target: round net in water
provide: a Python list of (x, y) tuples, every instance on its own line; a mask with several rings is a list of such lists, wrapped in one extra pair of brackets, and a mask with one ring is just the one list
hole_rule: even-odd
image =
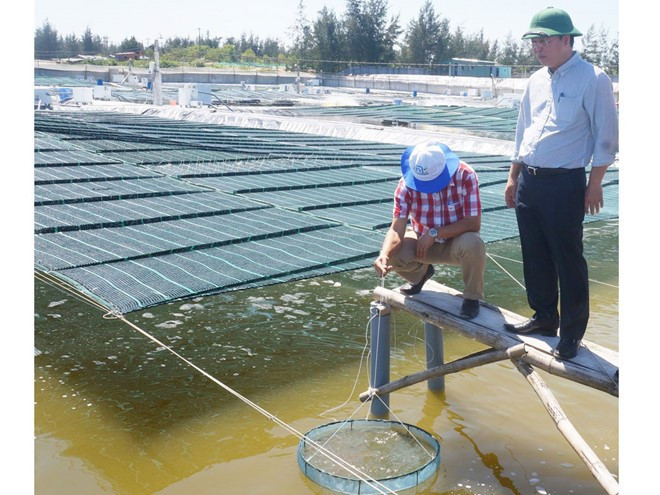
[(438, 441), (429, 433), (413, 425), (385, 420), (350, 420), (331, 423), (310, 430), (300, 442), (298, 450), (298, 464), (305, 475), (313, 481), (322, 486), (338, 492), (350, 494), (365, 494), (388, 493), (413, 487), (426, 480), (436, 471), (440, 461), (440, 446)]

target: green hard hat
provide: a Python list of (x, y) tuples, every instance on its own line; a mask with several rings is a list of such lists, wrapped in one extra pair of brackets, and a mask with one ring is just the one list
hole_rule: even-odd
[(548, 36), (559, 36), (563, 35), (582, 36), (581, 32), (575, 28), (568, 13), (560, 9), (552, 7), (548, 7), (535, 14), (531, 22), (528, 30), (522, 37), (522, 39), (527, 39)]

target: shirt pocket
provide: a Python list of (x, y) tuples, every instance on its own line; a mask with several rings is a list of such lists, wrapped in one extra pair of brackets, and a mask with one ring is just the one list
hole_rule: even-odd
[(462, 202), (458, 201), (456, 202), (449, 202), (447, 205), (448, 212), (449, 212), (451, 216), (455, 216), (461, 218), (463, 214), (463, 206)]
[(580, 102), (578, 98), (573, 97), (561, 96), (558, 100), (556, 107), (556, 122), (567, 123), (574, 121), (580, 107)]

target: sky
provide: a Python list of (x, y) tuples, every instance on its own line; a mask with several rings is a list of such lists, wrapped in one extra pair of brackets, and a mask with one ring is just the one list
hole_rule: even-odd
[[(62, 36), (74, 33), (80, 37), (88, 26), (94, 34), (108, 37), (110, 42), (116, 44), (134, 35), (138, 41), (152, 43), (155, 37), (165, 39), (176, 36), (194, 39), (208, 32), (211, 37), (240, 37), (241, 33), (253, 34), (261, 39), (276, 38), (286, 43), (288, 31), (297, 18), (299, 0), (252, 0), (247, 2), (222, 0), (197, 0), (186, 2), (179, 0), (162, 0), (155, 2), (137, 2), (133, 0), (113, 0), (106, 2), (83, 0), (34, 0), (34, 28), (41, 26), (47, 20)], [(504, 40), (510, 32), (516, 39), (526, 30), (534, 13), (550, 5), (566, 10), (571, 16), (576, 27), (584, 33), (593, 25), (598, 29), (602, 26), (609, 31), (611, 40), (618, 36), (618, 0), (576, 0), (562, 4), (548, 0), (444, 0), (433, 2), (435, 12), (449, 19), (452, 32), (459, 26), (469, 35), (483, 29), (485, 38), (491, 40)], [(410, 21), (417, 16), (425, 0), (389, 0), (389, 16), (399, 15), (400, 26), (405, 29)], [(342, 16), (346, 7), (346, 0), (303, 0), (307, 19), (313, 21), (324, 6)]]

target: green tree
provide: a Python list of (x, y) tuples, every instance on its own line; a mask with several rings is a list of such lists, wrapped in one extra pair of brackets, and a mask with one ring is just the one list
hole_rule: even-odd
[(618, 65), (619, 49), (618, 38), (610, 42), (609, 31), (602, 26), (597, 32), (594, 25), (591, 25), (581, 41), (583, 47), (579, 54), (587, 61), (603, 69), (610, 74), (618, 74)]
[(487, 60), (491, 51), (490, 48), (490, 42), (484, 39), (483, 28), (477, 33), (466, 37), (463, 54), (460, 56), (467, 58), (482, 60)]
[(48, 59), (60, 56), (62, 48), (62, 43), (57, 31), (49, 22), (48, 20), (45, 20), (41, 27), (36, 29), (35, 34), (34, 42), (35, 58), (43, 58)]
[(487, 60), (491, 60), (493, 61), (497, 60), (499, 53), (499, 42), (500, 41), (496, 40), (491, 44), (490, 49), (488, 55)]
[(308, 60), (312, 57), (313, 42), (312, 27), (306, 16), (304, 2), (300, 0), (298, 6), (295, 24), (289, 30), (290, 38), (292, 41), (291, 55), (299, 61), (297, 63), (300, 69), (310, 66)]
[(610, 76), (614, 75), (618, 76), (619, 72), (619, 44), (618, 39), (615, 39), (610, 45), (604, 65), (604, 69)]
[(219, 47), (222, 40), (222, 38), (220, 37), (213, 37), (213, 39), (210, 35), (210, 32), (207, 30), (205, 37), (199, 39), (199, 44), (207, 46), (211, 48), (217, 48)]
[[(499, 63), (503, 65), (514, 66), (535, 66), (539, 64), (532, 51), (531, 46), (528, 41), (523, 41), (519, 42), (515, 40), (510, 31), (506, 37), (502, 46), (498, 50), (494, 59)], [(521, 68), (523, 73), (527, 73), (527, 68)]]
[(101, 39), (99, 35), (94, 36), (90, 28), (87, 27), (82, 37), (81, 42), (81, 49), (84, 54), (89, 55), (93, 55), (102, 53), (103, 49), (103, 44)]
[(402, 59), (413, 63), (424, 64), (430, 64), (436, 62), (436, 45), (440, 36), (440, 23), (430, 0), (426, 0), (419, 12), (417, 18), (413, 18), (410, 22), (404, 40), (404, 44), (402, 50)]
[(399, 22), (399, 15), (395, 17), (391, 17), (389, 22), (386, 27), (385, 34), (382, 40), (383, 44), (383, 52), (380, 59), (384, 62), (391, 62), (395, 60), (397, 56), (397, 53), (395, 48), (398, 44), (398, 40), (403, 32)]
[(312, 31), (313, 35), (314, 43), (313, 55), (319, 62), (316, 68), (318, 70), (328, 72), (340, 70), (340, 68), (336, 61), (342, 60), (344, 56), (343, 47), (343, 35), (340, 22), (333, 11), (324, 6), (313, 25)]
[(342, 28), (345, 35), (345, 47), (347, 59), (357, 61), (364, 61), (364, 56), (365, 50), (363, 46), (363, 40), (360, 34), (362, 27), (361, 19), (363, 15), (362, 12), (362, 0), (347, 0), (347, 6), (342, 21)]
[(581, 57), (591, 63), (600, 66), (603, 55), (602, 39), (597, 33), (594, 25), (592, 24), (589, 28), (581, 41), (583, 47), (580, 53)]
[(451, 38), (449, 20), (436, 13), (430, 0), (427, 0), (420, 10), (418, 18), (411, 21), (406, 38), (403, 53), (409, 53), (413, 61), (417, 63), (421, 63), (438, 64), (443, 62), (448, 58), (449, 52), (449, 46)]
[(236, 49), (233, 44), (225, 43), (220, 47), (211, 49), (207, 52), (206, 56), (210, 61), (217, 62), (223, 62), (225, 63), (236, 62), (238, 58), (235, 54), (236, 54)]
[(74, 32), (66, 36), (65, 36), (62, 42), (62, 57), (74, 57), (80, 54), (81, 48), (81, 44)]
[(277, 59), (278, 55), (282, 51), (282, 47), (280, 47), (280, 43), (277, 39), (271, 38), (267, 38), (263, 42), (263, 46), (262, 51), (264, 55), (273, 59)]
[(143, 50), (144, 48), (142, 44), (136, 40), (135, 36), (130, 37), (132, 38), (127, 38), (122, 41), (119, 46), (119, 52), (126, 52), (135, 51), (135, 52)]
[(185, 48), (194, 44), (194, 42), (189, 38), (174, 37), (176, 38), (168, 38), (165, 42), (163, 46), (163, 50), (167, 50), (177, 48)]
[(387, 0), (347, 0), (347, 8), (343, 18), (342, 25), (345, 36), (345, 45), (348, 59), (356, 61), (365, 62), (389, 62), (394, 60), (396, 55), (394, 47), (401, 32), (398, 17), (391, 17), (388, 23), (387, 16), (388, 4)]
[(251, 48), (247, 48), (241, 55), (241, 61), (247, 63), (252, 63), (256, 62), (257, 58), (256, 54)]
[(457, 26), (453, 34), (451, 35), (448, 50), (448, 58), (463, 57), (465, 56), (466, 40), (462, 28), (459, 26)]

